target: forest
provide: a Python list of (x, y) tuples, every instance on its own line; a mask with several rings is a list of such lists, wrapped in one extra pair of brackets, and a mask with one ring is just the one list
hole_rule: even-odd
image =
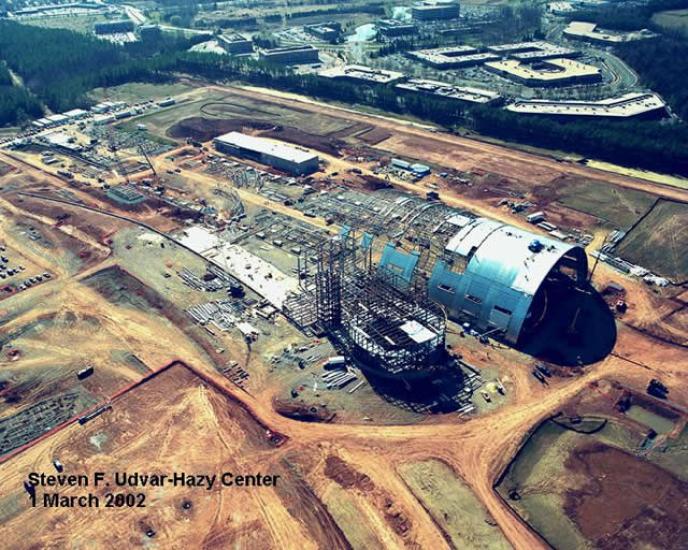
[[(26, 89), (3, 90), (3, 104), (8, 107), (0, 116), (0, 124), (16, 123), (20, 117), (13, 117), (11, 111), (12, 101), (16, 103), (16, 109), (27, 109), (27, 97), (34, 96), (37, 103), (42, 102), (55, 113), (73, 108), (88, 106), (87, 92), (95, 87), (112, 86), (133, 81), (159, 81), (170, 79), (167, 70), (174, 67), (176, 52), (190, 45), (182, 39), (173, 37), (154, 45), (141, 42), (122, 47), (85, 35), (59, 29), (48, 29), (22, 25), (9, 21), (0, 21), (0, 59), (23, 80)], [(3, 77), (0, 69), (0, 83)], [(36, 109), (32, 105), (31, 112)]]
[(577, 11), (569, 18), (581, 21), (588, 21), (598, 24), (601, 28), (625, 31), (638, 30), (642, 28), (653, 28), (654, 25), (651, 20), (653, 14), (659, 11), (688, 8), (688, 0), (651, 0), (643, 4), (634, 2), (624, 3), (617, 3), (604, 7), (599, 7), (582, 11)]
[(642, 49), (633, 43), (621, 44), (615, 49), (615, 53), (637, 72), (646, 86), (660, 93), (672, 107), (675, 113), (684, 120), (688, 120), (688, 40), (676, 37), (662, 36), (644, 43)]
[(41, 116), (42, 110), (40, 102), (25, 90), (14, 86), (11, 74), (7, 66), (4, 62), (0, 61), (0, 125), (7, 124), (21, 124), (37, 116)]

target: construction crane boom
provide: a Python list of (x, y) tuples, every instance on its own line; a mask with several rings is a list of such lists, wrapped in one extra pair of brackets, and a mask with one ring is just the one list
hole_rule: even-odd
[(147, 153), (143, 144), (141, 143), (138, 147), (146, 161), (151, 170), (153, 174), (153, 176), (157, 178), (158, 176), (157, 172), (150, 158)]

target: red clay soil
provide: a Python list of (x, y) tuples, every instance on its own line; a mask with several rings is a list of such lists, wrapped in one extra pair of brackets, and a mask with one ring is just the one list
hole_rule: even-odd
[(585, 475), (588, 479), (580, 489), (570, 491), (566, 494), (565, 507), (566, 513), (576, 523), (582, 534), (598, 548), (613, 550), (619, 550), (638, 547), (645, 543), (654, 547), (666, 549), (683, 548), (688, 538), (688, 524), (685, 520), (688, 515), (688, 483), (680, 480), (658, 466), (618, 449), (599, 443), (594, 443), (571, 452), (566, 464), (567, 469), (576, 475)]
[(324, 474), (345, 489), (355, 489), (372, 496), (373, 501), (382, 513), (388, 525), (401, 537), (409, 536), (413, 527), (413, 523), (401, 507), (397, 505), (385, 490), (378, 486), (366, 475), (359, 472), (337, 456), (329, 456), (326, 460)]
[(349, 489), (354, 487), (366, 493), (375, 489), (375, 485), (368, 476), (357, 471), (339, 457), (335, 456), (330, 456), (326, 459), (326, 463), (324, 472), (327, 477), (333, 480), (343, 488)]
[(241, 118), (223, 119), (196, 117), (191, 117), (182, 120), (169, 128), (167, 132), (168, 136), (176, 139), (183, 138), (190, 138), (194, 140), (205, 142), (223, 134), (233, 131), (241, 131), (245, 129), (260, 130), (266, 130), (274, 127), (272, 124), (264, 122)]
[(310, 405), (303, 403), (297, 403), (285, 400), (277, 399), (273, 399), (273, 407), (275, 411), (284, 416), (295, 419), (308, 422), (329, 422), (334, 419), (335, 413), (331, 412), (326, 406), (314, 405)]

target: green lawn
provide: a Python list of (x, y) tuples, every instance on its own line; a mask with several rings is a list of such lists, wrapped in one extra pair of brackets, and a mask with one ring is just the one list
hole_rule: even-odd
[(658, 274), (669, 278), (677, 282), (683, 282), (688, 280), (688, 216), (688, 203), (683, 203), (661, 200), (653, 209), (623, 240), (617, 248), (619, 255), (625, 259), (649, 269)]
[(584, 212), (603, 219), (610, 225), (616, 228), (628, 228), (647, 212), (654, 202), (656, 197), (646, 192), (624, 188), (598, 181), (585, 180), (578, 182), (572, 182), (560, 190), (557, 190), (558, 202), (565, 206)]
[(683, 9), (681, 10), (673, 10), (661, 12), (654, 14), (652, 18), (653, 22), (662, 27), (669, 30), (678, 30), (688, 37), (688, 9)]

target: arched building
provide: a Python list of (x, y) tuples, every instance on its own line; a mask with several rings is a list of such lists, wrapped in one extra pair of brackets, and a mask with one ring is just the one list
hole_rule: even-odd
[(587, 274), (587, 258), (583, 247), (547, 238), (500, 222), (483, 218), (468, 221), (447, 243), (444, 258), (436, 263), (429, 281), (429, 297), (446, 308), (449, 316), (458, 319), (469, 319), (479, 330), (501, 332), (507, 342), (516, 344), (522, 335), (533, 330), (544, 319), (551, 304), (549, 298), (553, 290), (568, 286), (573, 288), (586, 282)]

